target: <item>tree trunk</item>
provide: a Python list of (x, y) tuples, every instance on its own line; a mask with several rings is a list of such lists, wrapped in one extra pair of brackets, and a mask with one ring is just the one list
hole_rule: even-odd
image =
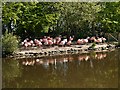
[(92, 22), (92, 32), (93, 36), (97, 35), (95, 33), (95, 29), (94, 22)]
[(110, 41), (110, 36), (108, 32), (108, 44)]
[(10, 22), (8, 24), (8, 32), (11, 33), (12, 32), (11, 25), (12, 21), (10, 19)]
[(120, 45), (120, 32), (118, 35), (118, 42)]

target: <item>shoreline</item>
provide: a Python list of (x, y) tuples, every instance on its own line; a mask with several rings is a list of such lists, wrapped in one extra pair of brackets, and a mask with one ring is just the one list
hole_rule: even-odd
[(21, 50), (16, 52), (11, 56), (9, 57), (14, 57), (19, 59), (20, 58), (39, 58), (49, 56), (63, 55), (74, 54), (75, 54), (90, 53), (91, 51), (96, 52), (104, 52), (111, 51), (115, 49), (115, 45), (111, 44), (104, 43), (100, 44), (95, 44), (97, 45), (93, 48), (91, 48), (89, 47), (93, 44), (91, 43), (84, 45), (74, 45), (62, 47), (55, 46), (53, 47), (46, 48), (40, 49), (42, 48), (37, 48), (35, 47), (29, 50)]

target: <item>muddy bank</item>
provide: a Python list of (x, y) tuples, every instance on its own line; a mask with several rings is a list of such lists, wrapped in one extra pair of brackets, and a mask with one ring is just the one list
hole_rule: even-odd
[(40, 49), (42, 48), (37, 48), (35, 47), (31, 49), (27, 50), (22, 49), (22, 50), (16, 52), (12, 57), (21, 58), (30, 58), (34, 57), (33, 58), (37, 57), (41, 57), (52, 56), (58, 55), (73, 54), (86, 53), (90, 53), (92, 51), (99, 52), (103, 52), (111, 50), (114, 50), (115, 49), (115, 45), (109, 44), (109, 45), (106, 43), (102, 44), (95, 44), (97, 45), (93, 48), (91, 48), (92, 44), (82, 45), (72, 45), (68, 47), (69, 46), (64, 47), (60, 47), (56, 46), (47, 48), (44, 48)]

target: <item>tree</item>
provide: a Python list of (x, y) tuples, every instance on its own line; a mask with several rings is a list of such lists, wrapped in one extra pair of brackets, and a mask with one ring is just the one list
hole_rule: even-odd
[(14, 32), (14, 34), (18, 35), (21, 37), (25, 38), (30, 36), (34, 38), (39, 37), (45, 35), (51, 35), (56, 36), (60, 34), (65, 35), (74, 35), (76, 39), (77, 38), (84, 38), (88, 36), (98, 35), (101, 36), (108, 32), (119, 32), (120, 28), (120, 19), (118, 18), (120, 14), (120, 2), (106, 2), (102, 3), (98, 2), (94, 3), (76, 2), (5, 2), (7, 3), (3, 3), (3, 20), (2, 18), (3, 24), (3, 33), (7, 28), (9, 31), (10, 32)]
[(61, 3), (57, 2), (59, 3), (39, 2), (5, 2), (7, 3), (3, 3), (3, 33), (6, 29), (6, 28), (10, 31), (8, 32), (13, 32), (14, 30), (14, 33), (20, 36), (25, 38), (25, 36), (27, 37), (29, 36), (34, 37), (38, 37), (43, 31), (43, 33), (47, 33), (50, 27), (52, 27), (55, 23), (56, 25), (56, 20), (57, 20), (59, 16), (58, 9), (58, 5)]
[(99, 15), (100, 21), (102, 27), (102, 31), (106, 33), (120, 32), (120, 18), (118, 18), (120, 15), (120, 2), (105, 2), (107, 3), (102, 3), (102, 9)]
[[(97, 17), (97, 13), (101, 10), (100, 5), (96, 3), (90, 3), (78, 2), (80, 3), (72, 2), (66, 2), (64, 3), (63, 3), (61, 7), (62, 7), (60, 14), (60, 19), (59, 19), (57, 28), (58, 30), (61, 29), (61, 33), (65, 33), (65, 35), (68, 34), (66, 35), (71, 35), (75, 34), (73, 35), (80, 37), (86, 37), (84, 36), (88, 35), (88, 33), (90, 34), (91, 27), (92, 29), (95, 25), (95, 23), (92, 27), (92, 22), (96, 23), (95, 21)], [(82, 36), (79, 36), (80, 35)]]

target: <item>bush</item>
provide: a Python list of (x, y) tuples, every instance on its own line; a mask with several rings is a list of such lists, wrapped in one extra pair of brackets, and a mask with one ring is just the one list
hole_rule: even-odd
[(96, 45), (96, 43), (93, 43), (91, 46), (91, 48), (94, 48)]
[(16, 36), (15, 37), (12, 33), (8, 33), (6, 30), (5, 35), (2, 36), (2, 54), (5, 55), (13, 54), (18, 48), (18, 45), (19, 41)]
[(92, 45), (87, 49), (91, 50), (94, 50), (96, 45), (96, 43), (92, 43)]

